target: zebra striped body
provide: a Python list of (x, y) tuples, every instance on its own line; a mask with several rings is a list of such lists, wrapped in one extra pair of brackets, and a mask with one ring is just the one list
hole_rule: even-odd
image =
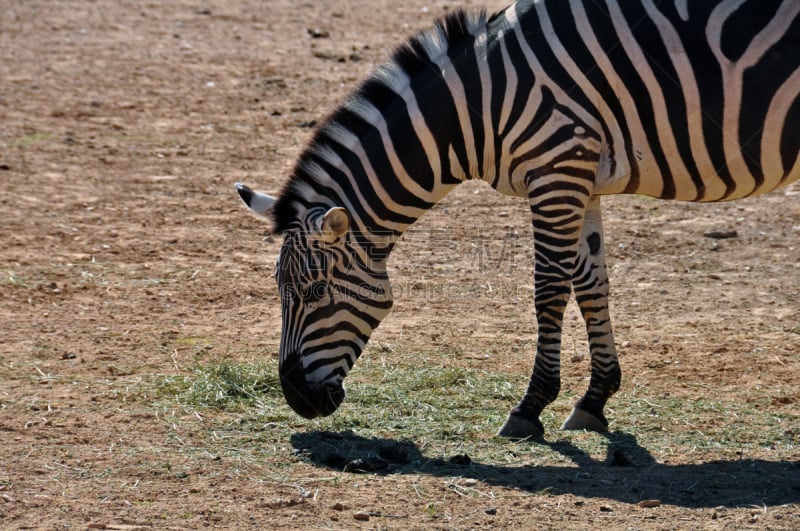
[(321, 126), (276, 202), (239, 184), (240, 195), (251, 208), (272, 218), (276, 231), (285, 235), (276, 276), (282, 293), (283, 321), (280, 360), (284, 392), (293, 409), (308, 418), (333, 412), (344, 398), (342, 381), (392, 303), (385, 262), (398, 236), (456, 185), (467, 179), (483, 179), (503, 193), (529, 199), (535, 246), (535, 297), (538, 328), (537, 355), (528, 391), (499, 433), (516, 438), (542, 434), (539, 412), (558, 394), (561, 325), (564, 308), (573, 289), (587, 325), (592, 361), (590, 387), (563, 427), (605, 429), (604, 403), (619, 388), (620, 376), (610, 319), (599, 197), (630, 192), (687, 201), (723, 201), (764, 193), (800, 178), (800, 2), (751, 0), (541, 0), (516, 3), (490, 18), (458, 12), (437, 23), (434, 29), (410, 39)]

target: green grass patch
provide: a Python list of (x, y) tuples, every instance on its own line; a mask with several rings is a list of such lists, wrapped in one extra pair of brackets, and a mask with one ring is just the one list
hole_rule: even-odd
[(192, 366), (184, 375), (164, 378), (159, 385), (162, 394), (174, 395), (175, 399), (179, 405), (189, 410), (215, 409), (232, 412), (241, 412), (253, 408), (257, 410), (267, 402), (276, 402), (280, 394), (280, 384), (276, 370), (264, 365), (252, 363), (215, 362), (209, 364)]
[(55, 135), (51, 133), (30, 133), (24, 135), (11, 143), (14, 146), (26, 148), (32, 145), (51, 140), (55, 138)]
[[(612, 425), (611, 435), (557, 430), (578, 396), (566, 390), (542, 415), (547, 442), (512, 442), (494, 436), (512, 406), (521, 398), (528, 378), (472, 368), (391, 365), (384, 357), (379, 361), (362, 359), (348, 378), (346, 401), (333, 416), (307, 421), (294, 414), (284, 402), (275, 362), (244, 362), (222, 361), (194, 365), (177, 376), (160, 376), (156, 384), (162, 407), (177, 407), (185, 413), (202, 416), (206, 429), (204, 438), (211, 454), (233, 454), (242, 459), (260, 459), (279, 467), (292, 466), (286, 459), (287, 444), (319, 434), (352, 434), (333, 437), (342, 444), (370, 448), (390, 444), (411, 445), (422, 459), (435, 460), (465, 453), (474, 461), (519, 466), (542, 466), (607, 461), (612, 447), (644, 459), (673, 462), (738, 458), (752, 454), (781, 460), (796, 456), (798, 440), (790, 425), (796, 421), (789, 410), (792, 405), (776, 406), (775, 399), (766, 396), (755, 400), (725, 400), (712, 396), (693, 400), (648, 394), (639, 387), (634, 394), (623, 391), (612, 400), (608, 412)], [(330, 445), (325, 441), (314, 440), (315, 444)]]
[(35, 289), (34, 282), (25, 276), (21, 275), (9, 270), (10, 271), (6, 271), (6, 275), (4, 281), (13, 286), (18, 288), (27, 289)]

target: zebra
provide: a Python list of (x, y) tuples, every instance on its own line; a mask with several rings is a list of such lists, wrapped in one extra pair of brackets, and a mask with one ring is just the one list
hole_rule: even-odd
[(287, 402), (302, 418), (331, 415), (345, 399), (343, 382), (375, 329), (390, 311), (393, 300), (386, 265), (390, 252), (405, 230), (463, 180), (482, 179), (502, 194), (528, 199), (534, 238), (534, 297), (537, 331), (534, 367), (524, 395), (497, 434), (513, 438), (542, 437), (545, 431), (538, 416), (559, 394), (562, 319), (573, 290), (585, 324), (591, 359), (590, 385), (563, 424), (562, 429), (608, 430), (603, 407), (620, 386), (621, 374), (608, 307), (609, 288), (600, 205), (602, 195), (633, 194), (690, 202), (728, 201), (764, 193), (800, 180), (800, 2), (793, 0), (528, 0), (517, 2), (489, 17), (486, 12), (454, 11), (404, 43), (319, 126), (276, 198), (237, 183), (239, 198), (284, 237), (275, 274), (281, 297), (280, 381)]

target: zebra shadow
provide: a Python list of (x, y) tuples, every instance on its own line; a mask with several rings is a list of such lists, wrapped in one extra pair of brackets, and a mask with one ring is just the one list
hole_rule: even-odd
[(570, 494), (583, 497), (610, 499), (633, 504), (645, 499), (658, 499), (663, 503), (690, 508), (780, 505), (800, 502), (800, 462), (746, 459), (675, 465), (657, 462), (647, 450), (640, 446), (633, 435), (622, 432), (607, 433), (608, 445), (605, 459), (599, 460), (567, 441), (509, 443), (511, 453), (516, 445), (542, 444), (570, 460), (571, 464), (542, 466), (493, 464), (476, 462), (465, 454), (440, 458), (424, 456), (412, 441), (362, 437), (350, 431), (314, 431), (292, 434), (291, 443), (296, 453), (317, 466), (342, 472), (382, 475), (397, 474), (424, 474), (439, 477), (476, 479), (488, 485), (507, 487), (535, 493)]

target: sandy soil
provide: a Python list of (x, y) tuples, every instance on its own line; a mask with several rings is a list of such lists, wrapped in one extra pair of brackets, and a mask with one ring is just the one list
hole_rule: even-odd
[[(327, 487), (325, 500), (302, 498), (291, 485), (259, 482), (224, 462), (207, 460), (185, 481), (143, 474), (160, 463), (159, 448), (170, 445), (168, 423), (128, 408), (118, 382), (177, 370), (191, 361), (193, 348), (174, 349), (174, 337), (214, 338), (215, 354), (241, 359), (278, 348), (280, 312), (271, 272), (278, 246), (262, 243), (263, 224), (242, 212), (231, 186), (241, 180), (275, 192), (316, 123), (403, 38), (456, 6), (444, 1), (331, 0), (326, 2), (173, 0), (167, 2), (7, 0), (0, 5), (0, 324), (0, 528), (294, 527), (589, 528), (800, 527), (800, 456), (772, 463), (764, 456), (759, 471), (741, 470), (735, 461), (711, 465), (675, 455), (668, 478), (680, 485), (696, 471), (741, 478), (724, 485), (726, 499), (737, 500), (778, 477), (770, 507), (715, 512), (712, 492), (695, 493), (690, 503), (643, 509), (597, 487), (572, 487), (515, 501), (514, 494), (525, 486), (516, 480), (503, 481), (502, 465), (481, 465), (498, 493), (495, 516), (454, 495), (444, 504), (451, 518), (432, 520), (409, 499), (392, 494), (417, 488), (447, 489), (436, 475), (374, 476)], [(711, 394), (733, 400), (769, 396), (790, 437), (797, 443), (800, 383), (800, 186), (762, 197), (724, 205), (689, 205), (634, 198), (608, 198), (606, 216), (615, 326), (628, 389), (647, 385), (688, 401)], [(457, 189), (409, 234), (392, 262), (398, 300), (394, 312), (374, 336), (373, 344), (452, 353), (452, 364), (477, 367), (490, 361), (499, 370), (529, 375), (533, 340), (532, 269), (526, 206), (472, 182)], [(585, 341), (577, 312), (571, 307), (565, 333), (564, 387), (580, 391), (586, 381)], [(382, 506), (385, 514), (416, 514), (406, 519), (361, 521), (331, 507), (338, 498), (352, 508)], [(286, 477), (329, 477), (332, 472), (309, 462), (293, 464)], [(609, 468), (600, 479), (611, 485), (631, 479)], [(708, 231), (737, 231), (737, 237), (718, 241), (703, 236)]]

